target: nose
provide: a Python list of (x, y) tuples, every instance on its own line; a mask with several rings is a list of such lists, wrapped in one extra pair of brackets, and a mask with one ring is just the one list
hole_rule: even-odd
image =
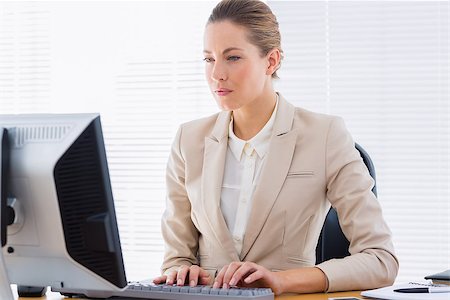
[(227, 74), (225, 66), (219, 62), (216, 61), (213, 66), (211, 74), (211, 78), (215, 81), (217, 82), (224, 81), (227, 79)]

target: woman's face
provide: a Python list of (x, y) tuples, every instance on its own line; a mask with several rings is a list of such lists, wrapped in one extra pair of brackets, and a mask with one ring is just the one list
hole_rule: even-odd
[(226, 110), (236, 110), (243, 107), (264, 96), (272, 91), (271, 84), (271, 80), (270, 63), (268, 57), (261, 57), (259, 48), (251, 43), (247, 39), (247, 29), (228, 21), (221, 21), (208, 24), (205, 31), (204, 42), (205, 71), (209, 87), (221, 109)]

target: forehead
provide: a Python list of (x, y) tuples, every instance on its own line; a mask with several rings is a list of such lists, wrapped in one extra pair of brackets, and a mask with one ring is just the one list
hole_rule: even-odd
[(208, 24), (205, 29), (204, 40), (204, 50), (212, 52), (221, 52), (225, 49), (232, 47), (241, 48), (245, 50), (250, 50), (256, 47), (249, 42), (247, 37), (248, 35), (248, 30), (244, 27), (236, 24), (229, 21), (221, 21)]

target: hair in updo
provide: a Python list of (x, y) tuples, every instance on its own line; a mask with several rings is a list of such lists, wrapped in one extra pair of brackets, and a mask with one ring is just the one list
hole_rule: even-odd
[[(249, 42), (258, 47), (262, 56), (267, 55), (273, 49), (279, 49), (281, 55), (281, 59), (283, 59), (283, 52), (281, 48), (281, 36), (279, 30), (279, 25), (275, 16), (266, 4), (258, 0), (223, 0), (216, 5), (208, 20), (207, 24), (223, 21), (230, 21), (247, 29)], [(274, 78), (278, 78), (276, 71), (280, 68), (281, 60), (272, 76)]]

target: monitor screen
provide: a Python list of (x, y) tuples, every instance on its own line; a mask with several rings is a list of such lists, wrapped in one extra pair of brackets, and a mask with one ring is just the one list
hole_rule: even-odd
[[(15, 212), (11, 225), (7, 226), (7, 236), (2, 251), (8, 277), (11, 283), (30, 286), (50, 286), (54, 288), (75, 288), (99, 290), (116, 290), (127, 286), (106, 155), (99, 114), (93, 114), (30, 114), (28, 115), (0, 115), (0, 126), (7, 129), (9, 160), (8, 182), (2, 185), (2, 193), (7, 199), (7, 206)], [(1, 208), (3, 213), (5, 200), (3, 199)]]

